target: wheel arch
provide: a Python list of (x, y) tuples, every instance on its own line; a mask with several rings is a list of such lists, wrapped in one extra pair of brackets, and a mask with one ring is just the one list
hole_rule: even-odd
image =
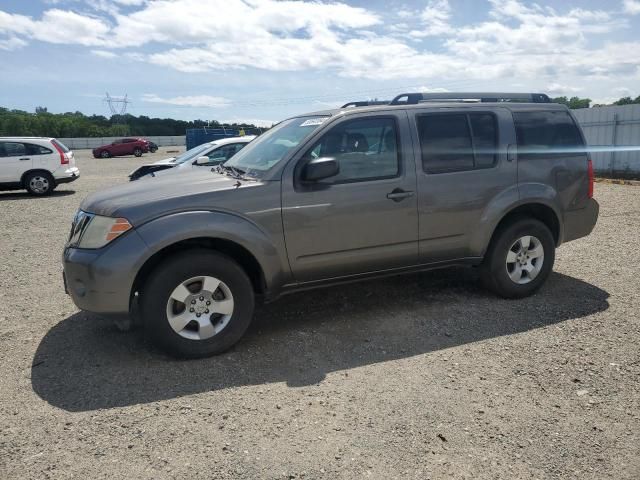
[(26, 180), (28, 176), (34, 173), (39, 173), (44, 174), (50, 177), (53, 181), (54, 185), (56, 184), (55, 179), (53, 176), (52, 172), (46, 169), (40, 168), (33, 168), (23, 173), (20, 180), (20, 184), (24, 187), (26, 187)]
[(555, 209), (546, 203), (536, 201), (521, 204), (513, 207), (503, 214), (503, 215), (493, 228), (488, 243), (486, 241), (485, 252), (494, 240), (496, 234), (502, 227), (518, 218), (527, 217), (535, 218), (547, 226), (551, 232), (556, 246), (560, 245), (562, 241), (562, 227), (559, 214)]
[(194, 248), (204, 248), (223, 253), (240, 264), (246, 271), (257, 294), (262, 294), (266, 300), (276, 296), (289, 275), (288, 261), (282, 254), (283, 250), (278, 239), (269, 234), (248, 219), (228, 212), (206, 211), (188, 211), (168, 215), (144, 223), (135, 229), (147, 247), (148, 252), (136, 267), (136, 272), (130, 293), (132, 299), (136, 291), (140, 289), (146, 275), (166, 257), (176, 252)]
[(178, 253), (196, 249), (205, 249), (222, 253), (238, 263), (247, 274), (252, 284), (255, 294), (263, 294), (266, 290), (266, 282), (264, 272), (260, 264), (253, 254), (237, 243), (227, 239), (211, 237), (195, 237), (175, 242), (157, 251), (147, 259), (137, 273), (132, 284), (130, 301), (134, 300), (136, 293), (140, 291), (145, 281), (157, 266), (169, 257)]

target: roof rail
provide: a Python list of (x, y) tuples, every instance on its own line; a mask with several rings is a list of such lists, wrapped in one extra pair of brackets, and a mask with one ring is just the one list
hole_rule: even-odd
[(355, 101), (344, 104), (341, 108), (361, 107), (366, 106), (382, 105), (386, 105), (390, 103), (390, 101), (388, 100), (368, 100), (366, 101)]
[(467, 101), (486, 102), (514, 102), (537, 103), (551, 103), (551, 99), (546, 94), (538, 93), (515, 93), (449, 92), (440, 92), (436, 93), (404, 93), (397, 96), (390, 102), (390, 105), (403, 105), (416, 104), (424, 102), (444, 101), (445, 102)]

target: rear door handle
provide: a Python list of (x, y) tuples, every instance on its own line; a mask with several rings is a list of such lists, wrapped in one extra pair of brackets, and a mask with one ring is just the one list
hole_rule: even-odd
[(386, 195), (387, 198), (392, 200), (396, 202), (399, 202), (406, 198), (411, 197), (414, 195), (414, 191), (406, 191), (399, 188), (396, 188), (391, 192)]
[(515, 160), (517, 156), (517, 146), (513, 144), (509, 144), (507, 147), (507, 162), (511, 162)]
[(29, 158), (21, 158), (18, 160), (23, 161), (27, 161), (31, 159)]

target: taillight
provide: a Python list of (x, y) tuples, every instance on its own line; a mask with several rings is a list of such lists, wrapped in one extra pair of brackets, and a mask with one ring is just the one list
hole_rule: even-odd
[(588, 179), (589, 183), (588, 190), (588, 198), (593, 198), (594, 192), (594, 173), (592, 160), (589, 157), (588, 162)]
[(69, 159), (66, 157), (65, 153), (59, 145), (55, 142), (51, 142), (51, 143), (55, 148), (58, 152), (60, 156), (60, 164), (62, 165), (69, 164)]

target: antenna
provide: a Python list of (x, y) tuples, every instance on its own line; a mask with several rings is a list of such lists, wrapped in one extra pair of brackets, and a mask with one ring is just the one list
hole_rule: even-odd
[(112, 115), (117, 115), (122, 116), (126, 113), (127, 105), (131, 103), (128, 99), (126, 94), (122, 97), (113, 97), (107, 92), (104, 100), (108, 105)]

